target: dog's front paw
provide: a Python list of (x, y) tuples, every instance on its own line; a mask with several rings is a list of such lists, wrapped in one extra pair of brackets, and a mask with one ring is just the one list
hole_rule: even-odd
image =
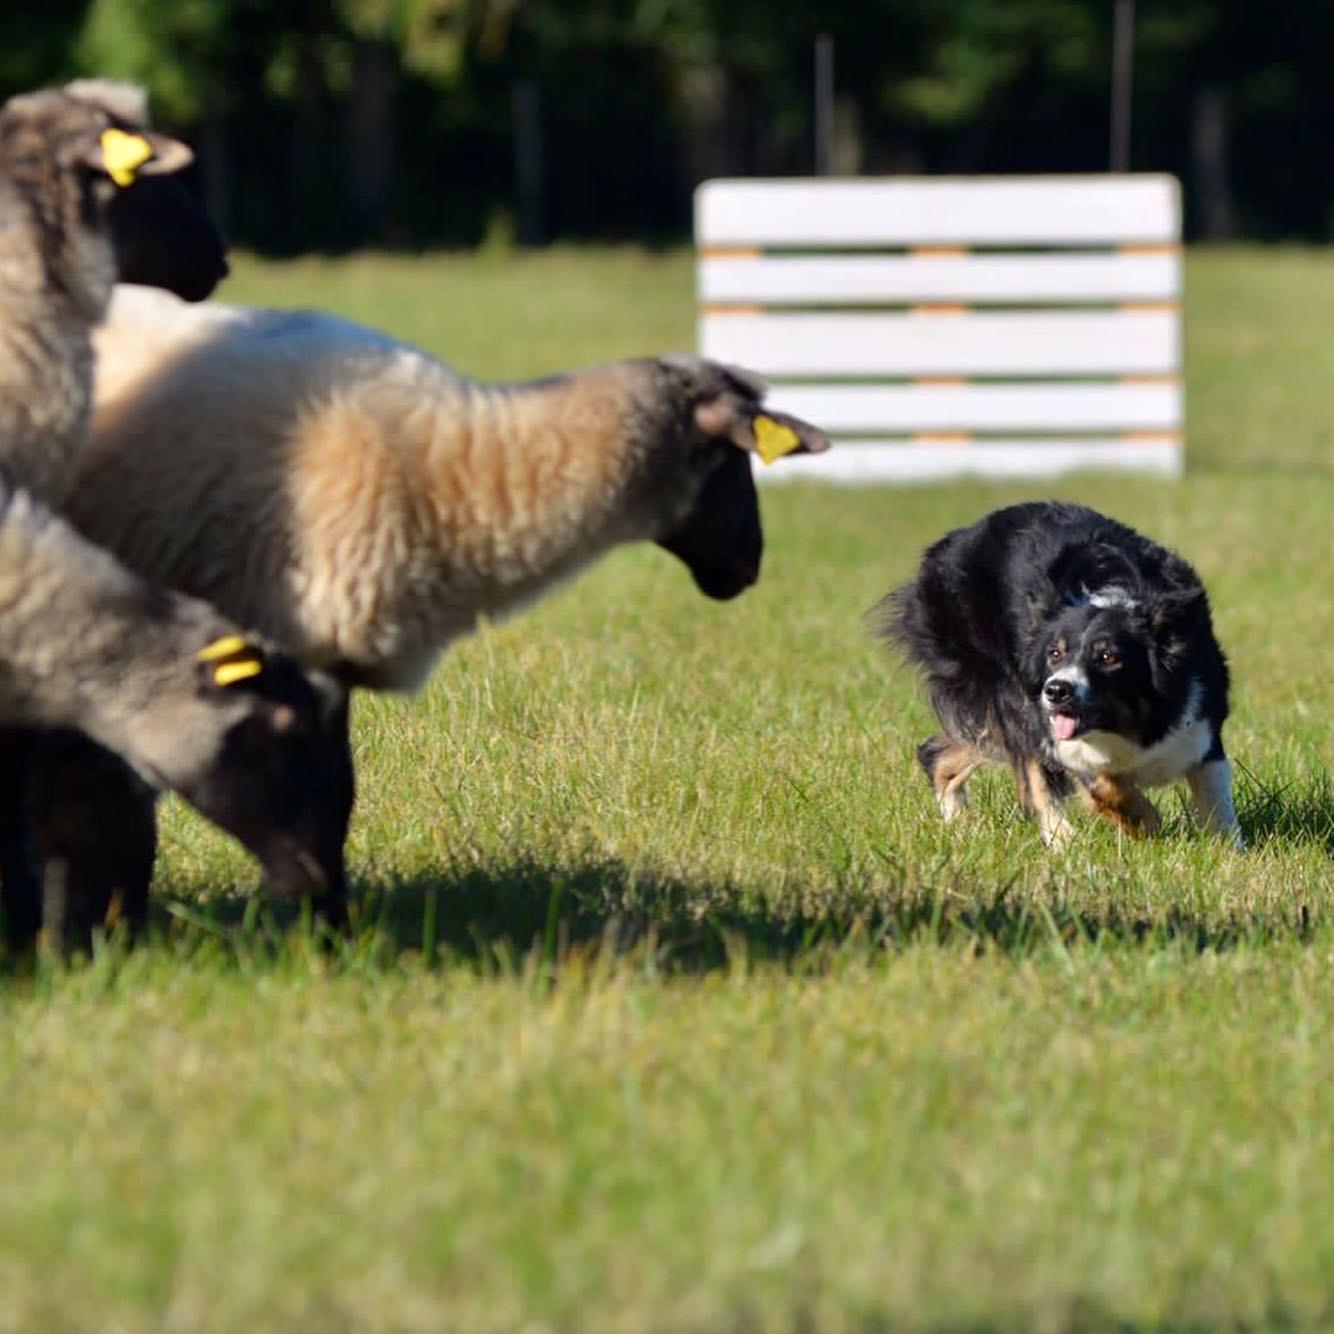
[(1050, 805), (1039, 812), (1039, 828), (1043, 843), (1051, 851), (1062, 852), (1068, 850), (1075, 840), (1077, 833), (1076, 827), (1060, 806)]

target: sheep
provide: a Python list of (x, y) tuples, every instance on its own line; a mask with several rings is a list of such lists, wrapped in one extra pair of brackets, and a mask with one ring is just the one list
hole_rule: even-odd
[[(123, 759), (143, 785), (175, 791), (259, 858), (274, 893), (317, 897), (338, 906), (343, 899), (342, 814), (351, 781), (336, 721), (346, 702), (340, 686), (325, 674), (303, 671), (290, 656), (250, 636), (202, 602), (154, 587), (131, 573), (22, 490), (0, 486), (0, 725), (75, 729)], [(5, 884), (8, 935), (16, 946), (30, 940), (41, 919), (41, 902), (14, 894)], [(143, 920), (145, 885), (122, 907), (132, 924)], [(79, 905), (85, 926), (101, 916)]]
[(150, 580), (205, 598), (243, 623), (256, 625), (311, 667), (331, 670), (345, 686), (414, 691), (451, 640), (530, 602), (622, 542), (651, 539), (683, 561), (705, 595), (733, 598), (758, 578), (762, 536), (750, 456), (823, 451), (829, 440), (813, 426), (761, 407), (765, 386), (746, 371), (691, 357), (641, 359), (515, 386), (483, 386), (389, 336), (326, 315), (185, 304), (158, 293), (122, 286), (99, 335), (96, 422), (66, 511), (78, 527)]
[[(78, 726), (81, 710), (89, 711), (89, 735), (130, 759), (142, 754), (141, 772), (173, 786), (255, 851), (280, 885), (342, 899), (341, 836), (331, 857), (327, 830), (346, 801), (337, 705), (319, 710), (314, 686), (286, 656), (268, 660), (211, 610), (185, 615), (185, 604), (154, 593), (42, 511), (39, 500), (58, 500), (71, 482), (73, 463), (86, 434), (91, 385), (91, 328), (104, 312), (117, 269), (106, 211), (117, 190), (129, 188), (140, 174), (174, 170), (190, 159), (184, 146), (149, 131), (125, 131), (96, 101), (48, 90), (12, 98), (0, 110), (0, 472), (6, 515), (0, 541), (0, 725), (7, 729), (0, 738), (0, 873), (10, 941), (22, 945), (41, 918), (42, 894), (27, 856), (29, 761), (42, 750), (33, 726)], [(133, 701), (143, 712), (174, 680), (153, 650), (192, 647), (194, 622), (205, 615), (243, 661), (255, 685), (217, 700), (195, 680), (199, 667), (187, 651), (175, 671), (192, 673), (166, 713), (152, 711), (130, 728)], [(199, 729), (192, 735), (160, 731), (171, 715)], [(239, 668), (231, 661), (213, 667), (216, 687)], [(270, 813), (255, 804), (261, 793), (278, 803)], [(131, 667), (152, 689), (132, 688)], [(117, 598), (137, 611), (119, 620)], [(79, 643), (98, 646), (105, 657), (89, 656)], [(254, 695), (267, 700), (265, 708), (245, 702)], [(180, 634), (163, 633), (183, 617)], [(136, 658), (132, 630), (144, 646)]]
[[(143, 168), (171, 170), (190, 160), (185, 146), (147, 133), (126, 133), (103, 106), (66, 93), (47, 91), (11, 98), (0, 110), (0, 479), (19, 482), (56, 501), (71, 479), (73, 460), (86, 437), (92, 378), (91, 327), (105, 311), (117, 270), (107, 211), (116, 191), (132, 184)], [(0, 735), (0, 878), (10, 902), (35, 902), (40, 897), (27, 852), (26, 798), (29, 782), (28, 759), (36, 740), (18, 731)]]
[[(181, 174), (137, 175), (129, 185), (117, 190), (106, 209), (120, 282), (164, 288), (189, 301), (205, 300), (229, 271), (226, 242), (213, 221), (182, 182)], [(137, 133), (150, 128), (147, 92), (137, 85), (97, 79), (80, 79), (65, 85), (65, 93), (105, 110), (114, 128)]]
[(102, 107), (54, 90), (12, 97), (0, 111), (0, 474), (57, 503), (72, 480), (74, 459), (86, 438), (92, 378), (91, 329), (104, 314), (116, 276), (116, 258), (105, 213), (116, 191), (142, 175), (176, 171), (191, 159), (185, 145), (149, 131), (131, 134), (119, 129)]
[(440, 652), (479, 621), (515, 611), (623, 542), (651, 539), (681, 558), (709, 597), (734, 597), (758, 577), (762, 540), (749, 456), (772, 437), (787, 452), (823, 450), (829, 441), (814, 427), (762, 408), (763, 384), (744, 371), (692, 357), (642, 359), (513, 386), (486, 386), (465, 378), (421, 351), (330, 315), (206, 305), (192, 308), (162, 293), (121, 286), (97, 340), (95, 424), (65, 510), (75, 526), (150, 579), (201, 597), (279, 640), (303, 662), (335, 670), (347, 684), (411, 692), (423, 680)]

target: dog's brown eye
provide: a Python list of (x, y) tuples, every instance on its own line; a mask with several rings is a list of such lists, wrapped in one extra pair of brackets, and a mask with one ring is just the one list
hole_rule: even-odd
[(1121, 658), (1115, 651), (1108, 649), (1104, 649), (1099, 652), (1097, 656), (1098, 663), (1102, 668), (1111, 669), (1118, 667), (1121, 662)]
[(1047, 658), (1048, 662), (1054, 664), (1060, 661), (1064, 655), (1062, 648), (1058, 646), (1052, 646), (1047, 652)]

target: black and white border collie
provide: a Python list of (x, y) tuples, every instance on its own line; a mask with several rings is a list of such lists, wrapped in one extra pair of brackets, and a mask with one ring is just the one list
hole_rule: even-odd
[(1142, 789), (1187, 779), (1199, 823), (1241, 844), (1221, 730), (1228, 713), (1229, 676), (1225, 658), (1213, 634), (1207, 593), (1189, 563), (1122, 524), (1083, 506), (1037, 501), (997, 510), (969, 527), (951, 531), (925, 552), (916, 580), (888, 595), (877, 607), (880, 634), (898, 645), (922, 672), (943, 731), (919, 746), (918, 755), (947, 821), (966, 806), (966, 780), (988, 760), (1012, 766), (1022, 808), (1037, 817), (1044, 842), (1064, 846), (1074, 831), (1060, 804), (1074, 787), (1094, 809), (1131, 833), (1155, 833), (1160, 821)]

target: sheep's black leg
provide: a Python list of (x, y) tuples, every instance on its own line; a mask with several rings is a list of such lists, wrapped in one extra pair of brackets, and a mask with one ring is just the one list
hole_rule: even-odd
[(4, 906), (6, 939), (11, 951), (23, 951), (32, 945), (41, 927), (41, 889), (33, 853), (29, 815), (32, 733), (26, 730), (4, 729), (0, 731), (0, 901)]
[(35, 747), (33, 761), (34, 837), (41, 868), (44, 925), (54, 938), (70, 949), (88, 949), (94, 928), (125, 923), (133, 937), (144, 927), (156, 849), (155, 794), (121, 759), (77, 732), (61, 731), (44, 734)]
[[(339, 849), (345, 847), (355, 800), (355, 776), (350, 737), (350, 690), (331, 716), (328, 727), (337, 755), (337, 771), (335, 777), (338, 793), (335, 828)], [(313, 907), (317, 920), (336, 932), (346, 931), (348, 924), (347, 891), (346, 879), (342, 879), (313, 901)]]

